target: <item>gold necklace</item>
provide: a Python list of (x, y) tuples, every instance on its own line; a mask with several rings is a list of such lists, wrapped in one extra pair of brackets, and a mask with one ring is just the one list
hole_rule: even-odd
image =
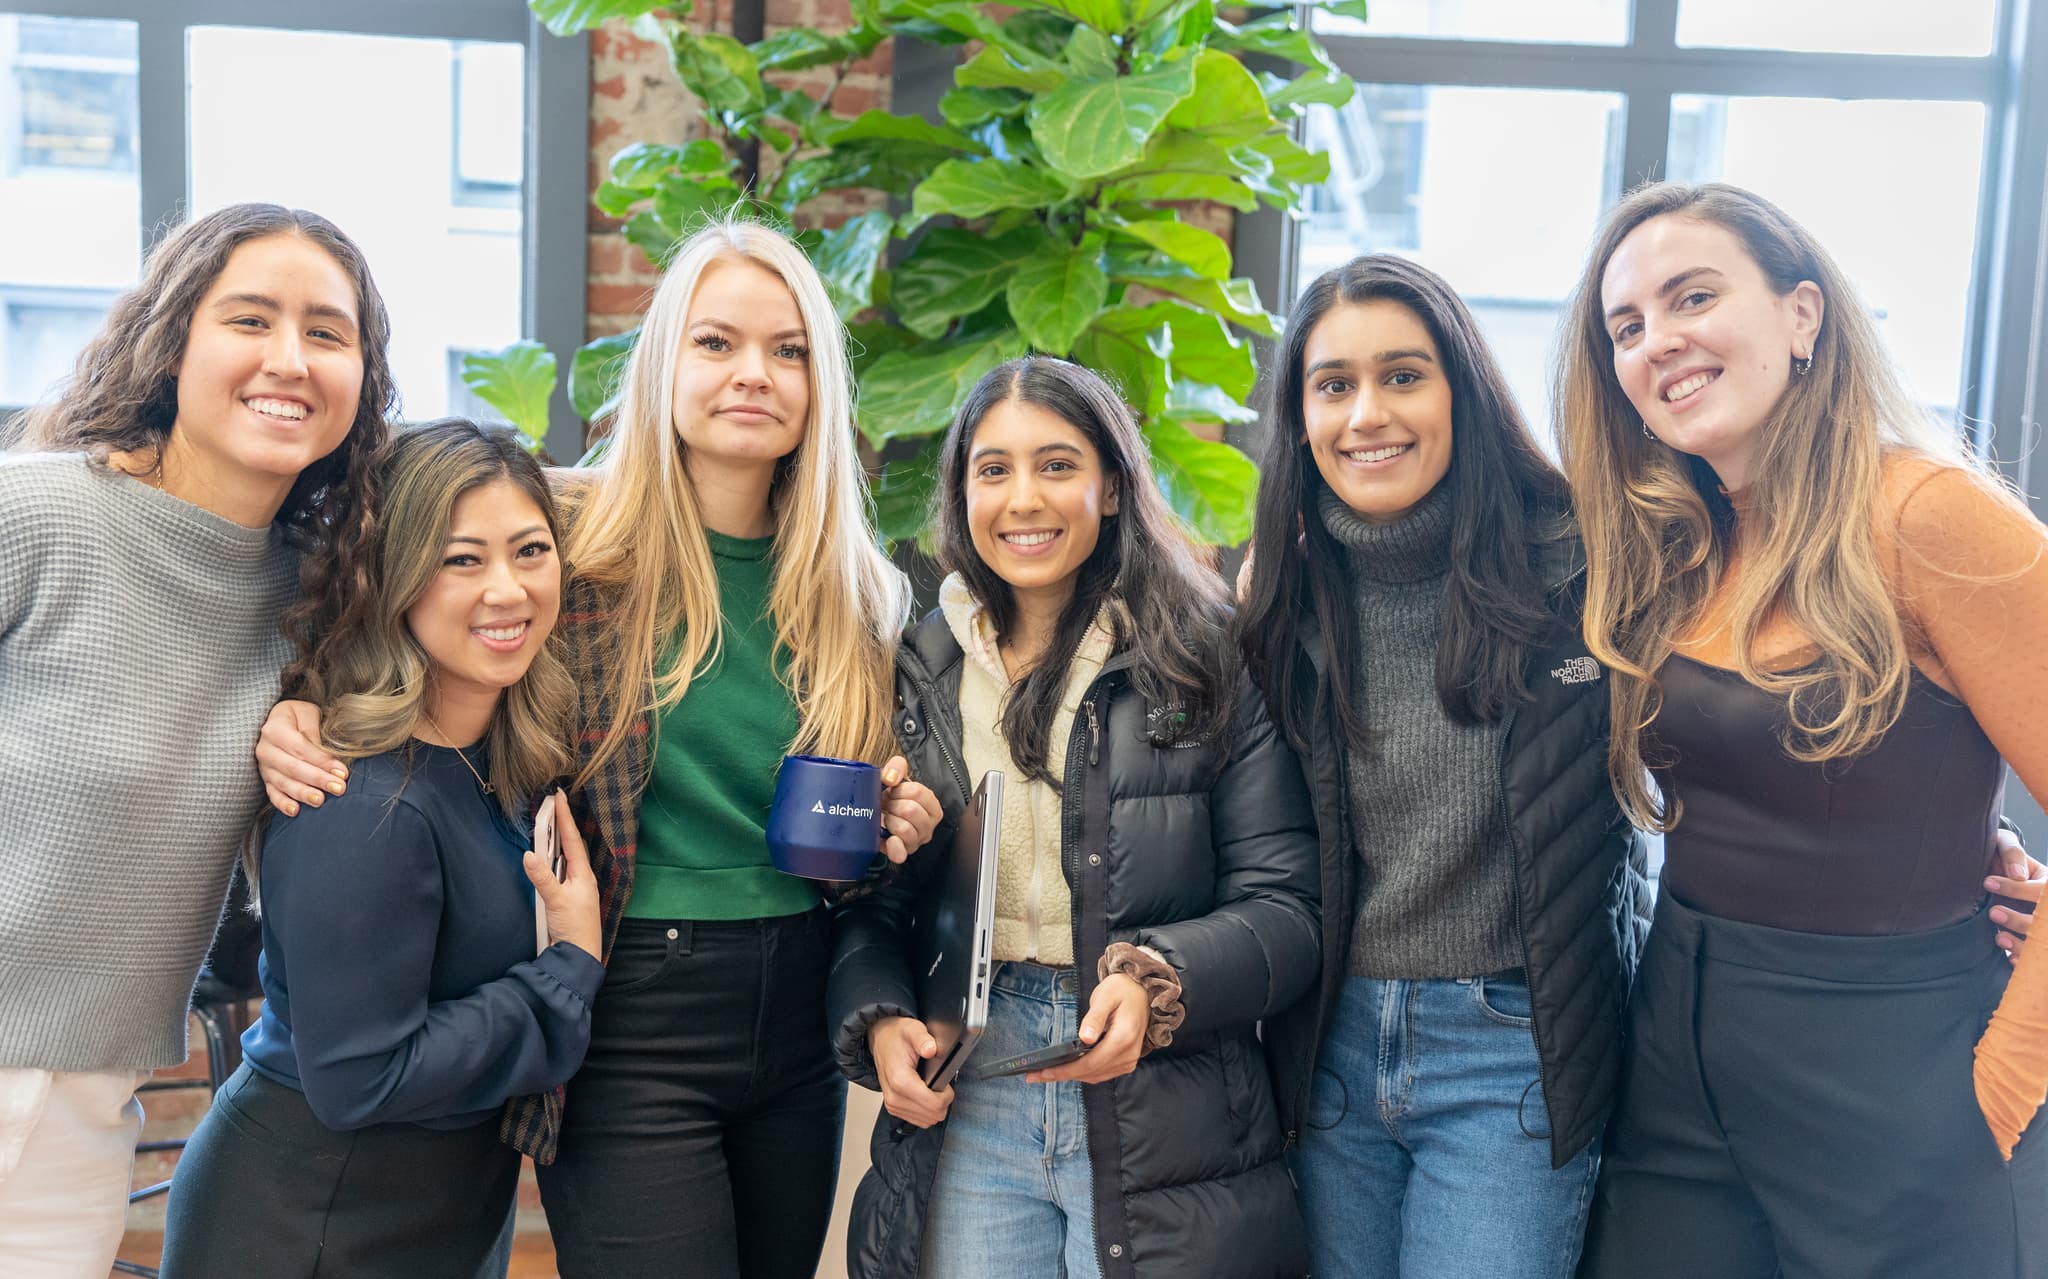
[(478, 771), (459, 747), (452, 745), (453, 737), (442, 730), (431, 714), (422, 708), (422, 712), (436, 732), (451, 744), (447, 748), (454, 751), (476, 780), (485, 795), (495, 795), (495, 789)]

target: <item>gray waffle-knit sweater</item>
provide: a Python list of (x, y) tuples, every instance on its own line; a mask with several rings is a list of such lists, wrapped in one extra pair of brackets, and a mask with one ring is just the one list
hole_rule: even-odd
[(1513, 926), (1511, 891), (1512, 858), (1499, 786), (1502, 724), (1460, 725), (1446, 716), (1435, 689), (1435, 664), (1451, 527), (1450, 486), (1440, 484), (1424, 502), (1396, 523), (1374, 524), (1361, 520), (1326, 487), (1319, 492), (1322, 523), (1341, 544), (1359, 639), (1350, 695), (1367, 729), (1369, 746), (1346, 753), (1353, 847), (1361, 862), (1348, 967), (1353, 975), (1383, 978), (1458, 978), (1522, 966), (1523, 960)]
[(290, 650), (279, 630), (280, 611), (296, 596), (296, 555), (270, 530), (249, 530), (74, 454), (0, 454), (0, 1066), (67, 1071), (162, 1068), (185, 1059), (185, 1007), (218, 919), (236, 850), (262, 799), (252, 751)]

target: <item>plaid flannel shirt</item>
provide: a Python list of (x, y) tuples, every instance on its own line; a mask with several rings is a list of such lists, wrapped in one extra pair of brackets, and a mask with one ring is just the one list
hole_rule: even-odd
[[(649, 717), (642, 713), (629, 728), (626, 743), (590, 782), (571, 797), (599, 888), (604, 958), (608, 961), (632, 887), (637, 836), (637, 805), (648, 767)], [(576, 766), (579, 771), (594, 755), (618, 712), (611, 695), (612, 664), (618, 656), (613, 636), (615, 603), (591, 583), (571, 578), (558, 624), (566, 642), (568, 667), (578, 688), (575, 714)], [(553, 1163), (558, 1146), (565, 1090), (558, 1087), (550, 1092), (515, 1098), (507, 1103), (500, 1121), (500, 1139), (543, 1164)]]

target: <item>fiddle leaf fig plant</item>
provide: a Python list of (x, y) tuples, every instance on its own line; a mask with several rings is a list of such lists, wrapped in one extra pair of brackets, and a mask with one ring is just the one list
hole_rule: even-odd
[[(919, 536), (927, 523), (937, 440), (971, 383), (1002, 361), (1031, 351), (1071, 358), (1106, 375), (1141, 415), (1161, 492), (1203, 540), (1231, 545), (1248, 537), (1257, 471), (1245, 455), (1212, 436), (1255, 417), (1246, 404), (1256, 378), (1249, 336), (1275, 337), (1278, 328), (1249, 281), (1238, 277), (1210, 206), (1291, 211), (1329, 172), (1328, 158), (1300, 147), (1290, 126), (1310, 104), (1343, 104), (1353, 92), (1296, 9), (1221, 16), (1212, 0), (854, 0), (850, 30), (787, 29), (750, 44), (687, 27), (692, 0), (529, 0), (536, 17), (564, 36), (615, 20), (665, 47), (679, 81), (702, 102), (711, 135), (680, 146), (634, 143), (617, 152), (592, 200), (656, 264), (705, 221), (736, 210), (788, 227), (811, 224), (812, 202), (834, 192), (862, 193), (885, 206), (798, 233), (855, 340), (859, 430), (884, 459), (873, 487), (879, 526), (890, 540)], [(838, 89), (853, 66), (891, 38), (959, 46), (961, 55), (935, 121), (872, 109), (849, 115), (834, 108)], [(570, 400), (591, 421), (608, 414), (631, 334), (597, 339), (570, 360)], [(830, 68), (822, 91), (798, 89), (788, 73)], [(1324, 11), (1363, 19), (1365, 0), (1321, 0)], [(532, 358), (515, 346), (502, 357), (531, 370)], [(485, 358), (472, 385), (492, 384)]]

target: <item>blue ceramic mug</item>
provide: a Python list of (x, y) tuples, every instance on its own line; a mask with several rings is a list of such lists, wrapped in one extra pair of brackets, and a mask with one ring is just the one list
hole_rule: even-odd
[(862, 762), (792, 754), (782, 760), (765, 836), (775, 869), (807, 878), (836, 881), (861, 880), (878, 852), (881, 828), (881, 773), (877, 767)]

